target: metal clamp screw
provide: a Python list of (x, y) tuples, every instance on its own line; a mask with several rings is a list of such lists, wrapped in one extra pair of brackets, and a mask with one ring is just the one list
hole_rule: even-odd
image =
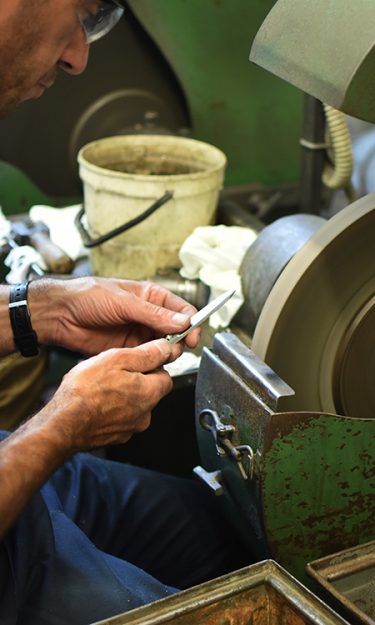
[(253, 477), (254, 469), (254, 453), (251, 447), (247, 445), (243, 445), (235, 446), (231, 439), (236, 430), (234, 426), (223, 423), (216, 412), (210, 409), (205, 409), (200, 413), (199, 422), (203, 429), (210, 431), (214, 439), (217, 452), (218, 455), (222, 457), (226, 456), (233, 459), (236, 463), (243, 479), (246, 480)]

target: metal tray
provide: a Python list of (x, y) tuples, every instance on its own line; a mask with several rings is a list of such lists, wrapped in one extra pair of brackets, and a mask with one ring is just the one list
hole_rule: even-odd
[(333, 597), (352, 615), (361, 623), (368, 625), (375, 625), (375, 540), (361, 545), (336, 553), (307, 564), (307, 572)]
[(236, 572), (203, 584), (161, 600), (97, 623), (96, 625), (159, 625), (163, 624), (176, 625), (332, 625), (349, 625), (345, 621), (272, 560), (267, 560)]

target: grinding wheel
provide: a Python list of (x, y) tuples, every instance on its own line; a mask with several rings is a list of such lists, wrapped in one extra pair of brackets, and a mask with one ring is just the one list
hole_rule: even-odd
[(355, 417), (375, 417), (375, 192), (353, 203), (326, 222), (294, 256), (283, 271), (270, 292), (256, 326), (252, 344), (252, 350), (295, 390), (295, 396), (288, 399), (288, 409), (332, 412)]

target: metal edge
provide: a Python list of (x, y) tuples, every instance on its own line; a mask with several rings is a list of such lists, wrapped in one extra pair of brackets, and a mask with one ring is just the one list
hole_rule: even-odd
[(312, 615), (312, 610), (318, 608), (324, 612), (323, 619), (318, 615), (313, 615), (314, 625), (351, 625), (331, 609), (273, 560), (265, 560), (258, 563), (181, 592), (171, 596), (111, 618), (94, 623), (90, 625), (158, 625), (180, 616), (197, 610), (224, 598), (228, 598), (266, 582), (279, 592), (283, 592), (286, 597), (295, 608), (303, 608), (307, 616), (311, 619)]
[(319, 570), (319, 567), (324, 566), (325, 563), (329, 563), (334, 558), (338, 558), (348, 556), (352, 553), (357, 552), (361, 548), (365, 549), (367, 547), (373, 545), (375, 546), (375, 541), (370, 541), (363, 544), (328, 555), (308, 563), (306, 566), (306, 572), (323, 588), (333, 597), (338, 601), (340, 605), (357, 617), (360, 621), (366, 625), (374, 625), (374, 621), (370, 616), (359, 609), (356, 605), (337, 590)]
[(272, 410), (277, 410), (279, 400), (284, 397), (294, 395), (294, 390), (281, 378), (232, 332), (223, 332), (215, 334), (212, 351), (248, 384), (252, 383), (250, 388), (260, 396)]

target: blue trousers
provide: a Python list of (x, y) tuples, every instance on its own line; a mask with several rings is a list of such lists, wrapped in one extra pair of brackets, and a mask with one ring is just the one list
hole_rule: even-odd
[[(215, 505), (215, 499), (205, 487), (193, 479), (184, 479), (98, 458), (90, 454), (78, 454), (56, 472), (27, 506), (1, 546), (0, 563), (0, 624), (5, 625), (85, 625), (159, 599), (247, 564), (250, 560), (221, 518)], [(14, 594), (9, 589), (10, 574), (14, 583)]]

